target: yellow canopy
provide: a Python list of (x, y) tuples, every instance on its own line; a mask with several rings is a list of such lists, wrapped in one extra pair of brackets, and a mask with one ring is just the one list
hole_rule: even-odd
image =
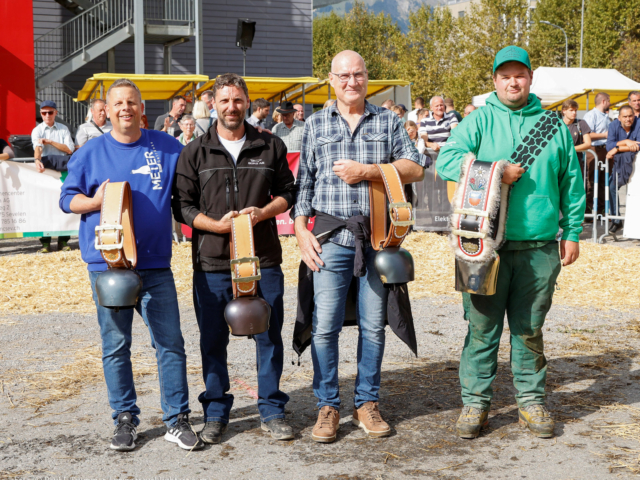
[(205, 75), (173, 75), (151, 74), (147, 75), (135, 74), (125, 74), (99, 73), (88, 79), (83, 87), (78, 93), (77, 101), (85, 101), (95, 97), (104, 98), (108, 89), (117, 79), (124, 78), (130, 79), (137, 85), (141, 92), (143, 100), (168, 100), (176, 95), (187, 94), (196, 89), (198, 83), (207, 82), (210, 78)]
[[(263, 98), (268, 101), (280, 101), (280, 98), (286, 95), (289, 100), (289, 93), (297, 89), (301, 89), (303, 85), (315, 85), (320, 81), (314, 77), (299, 77), (289, 78), (267, 77), (243, 77), (247, 85), (249, 92), (249, 96), (252, 101), (259, 98)], [(209, 81), (197, 90), (198, 97), (204, 91), (212, 88), (215, 81), (215, 79)]]
[[(571, 99), (577, 102), (579, 106), (578, 110), (585, 110), (595, 108), (595, 98), (598, 93), (609, 93), (612, 106), (621, 106), (627, 103), (627, 99), (629, 92), (628, 88), (624, 90), (608, 89), (587, 89), (582, 92), (572, 95), (560, 101), (554, 103), (544, 108), (547, 110), (559, 110), (561, 107), (564, 101)], [(587, 103), (587, 98), (588, 100), (588, 106)]]
[[(336, 99), (335, 93), (328, 79), (326, 79), (314, 85), (308, 87), (305, 91), (305, 102), (309, 104), (321, 104), (330, 99)], [(366, 99), (396, 86), (409, 86), (411, 82), (403, 80), (369, 80)], [(302, 99), (302, 89), (289, 96), (288, 99), (292, 101), (296, 101), (300, 102)]]

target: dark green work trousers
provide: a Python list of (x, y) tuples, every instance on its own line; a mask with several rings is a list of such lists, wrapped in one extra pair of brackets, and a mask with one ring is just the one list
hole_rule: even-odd
[(462, 293), (465, 318), (469, 323), (461, 359), (459, 374), (464, 405), (489, 410), (493, 394), (492, 384), (497, 371), (499, 345), (506, 312), (510, 329), (511, 363), (515, 386), (518, 391), (516, 398), (519, 407), (535, 404), (544, 404), (547, 364), (543, 349), (543, 338), (542, 329), (546, 315), (550, 308), (556, 280), (561, 268), (558, 243), (552, 242), (539, 246), (532, 242), (509, 242), (499, 251), (500, 261), (496, 295), (488, 296)]

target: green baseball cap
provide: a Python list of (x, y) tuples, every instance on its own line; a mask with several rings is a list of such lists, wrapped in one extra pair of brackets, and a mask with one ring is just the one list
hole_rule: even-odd
[(494, 61), (493, 70), (493, 74), (503, 64), (508, 62), (515, 61), (519, 62), (523, 64), (531, 71), (531, 65), (529, 57), (527, 51), (519, 47), (515, 46), (508, 46), (499, 51), (496, 55)]

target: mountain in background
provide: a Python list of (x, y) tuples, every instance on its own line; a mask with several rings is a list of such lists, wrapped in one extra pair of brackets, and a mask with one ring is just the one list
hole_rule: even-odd
[[(409, 13), (418, 9), (423, 5), (437, 6), (443, 3), (441, 0), (363, 0), (369, 10), (376, 14), (381, 12), (390, 16), (399, 26), (405, 33), (408, 29)], [(339, 15), (343, 15), (351, 10), (353, 6), (353, 1), (347, 0), (330, 6), (314, 9), (314, 17), (318, 15), (334, 12)]]

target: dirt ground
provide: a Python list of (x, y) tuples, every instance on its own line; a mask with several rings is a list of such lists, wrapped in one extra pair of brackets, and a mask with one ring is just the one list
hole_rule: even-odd
[[(388, 331), (382, 383), (381, 411), (394, 430), (391, 438), (372, 440), (350, 424), (357, 331), (346, 327), (341, 338), (341, 427), (338, 440), (332, 445), (315, 444), (309, 436), (317, 414), (311, 385), (312, 367), (308, 351), (303, 355), (300, 367), (291, 349), (287, 351), (282, 387), (291, 397), (286, 413), (297, 434), (290, 442), (276, 442), (261, 431), (255, 401), (255, 348), (249, 339), (232, 339), (229, 349), (229, 364), (235, 401), (230, 427), (222, 445), (208, 446), (202, 451), (187, 453), (164, 440), (154, 355), (142, 320), (135, 316), (134, 358), (139, 404), (142, 410), (139, 445), (132, 453), (117, 453), (108, 449), (112, 427), (99, 355), (99, 336), (94, 315), (54, 314), (0, 318), (1, 390), (0, 479), (28, 477), (128, 478), (265, 478), (269, 479), (494, 478), (596, 479), (632, 476), (639, 472), (640, 398), (637, 343), (640, 336), (640, 322), (636, 314), (561, 307), (553, 307), (545, 327), (546, 350), (549, 358), (548, 404), (556, 420), (556, 437), (548, 440), (537, 439), (519, 427), (509, 366), (508, 331), (504, 336), (489, 429), (473, 442), (456, 438), (453, 425), (461, 405), (456, 370), (466, 328), (457, 299), (446, 297), (414, 301), (420, 353), (417, 359)], [(183, 331), (187, 346), (192, 417), (197, 431), (202, 427), (202, 411), (196, 399), (202, 388), (197, 328), (193, 310), (185, 305), (182, 311)], [(287, 322), (283, 336), (289, 344), (295, 312), (295, 291), (287, 289)]]
[[(222, 444), (189, 453), (164, 440), (155, 357), (145, 325), (137, 314), (134, 320), (133, 360), (141, 419), (137, 449), (127, 454), (108, 449), (113, 428), (100, 359), (100, 340), (95, 313), (44, 313), (36, 315), (0, 314), (0, 480), (16, 478), (134, 478), (394, 479), (398, 478), (477, 479), (491, 478), (582, 479), (629, 478), (640, 474), (640, 370), (638, 352), (640, 320), (637, 309), (620, 311), (592, 306), (601, 304), (595, 294), (592, 304), (580, 307), (554, 305), (544, 327), (546, 353), (549, 361), (548, 406), (556, 421), (556, 438), (540, 440), (519, 427), (509, 363), (509, 331), (505, 327), (489, 427), (477, 440), (462, 440), (455, 436), (454, 425), (461, 406), (458, 367), (466, 329), (458, 296), (446, 294), (412, 301), (419, 346), (418, 359), (388, 330), (382, 378), (380, 410), (393, 429), (392, 437), (372, 440), (351, 424), (357, 338), (356, 328), (344, 328), (340, 342), (341, 426), (337, 442), (327, 445), (317, 444), (309, 437), (317, 415), (311, 383), (313, 372), (309, 350), (299, 360), (290, 347), (296, 304), (295, 287), (286, 287), (286, 322), (283, 333), (286, 351), (282, 388), (290, 397), (286, 412), (297, 438), (290, 442), (276, 442), (261, 430), (256, 404), (255, 346), (251, 340), (232, 338), (229, 347), (229, 367), (235, 401), (230, 426)], [(197, 325), (190, 302), (181, 303), (182, 327), (187, 349), (191, 415), (196, 430), (202, 429), (202, 411), (197, 398), (203, 387)], [(30, 252), (36, 248), (33, 239), (0, 243), (0, 255)]]

